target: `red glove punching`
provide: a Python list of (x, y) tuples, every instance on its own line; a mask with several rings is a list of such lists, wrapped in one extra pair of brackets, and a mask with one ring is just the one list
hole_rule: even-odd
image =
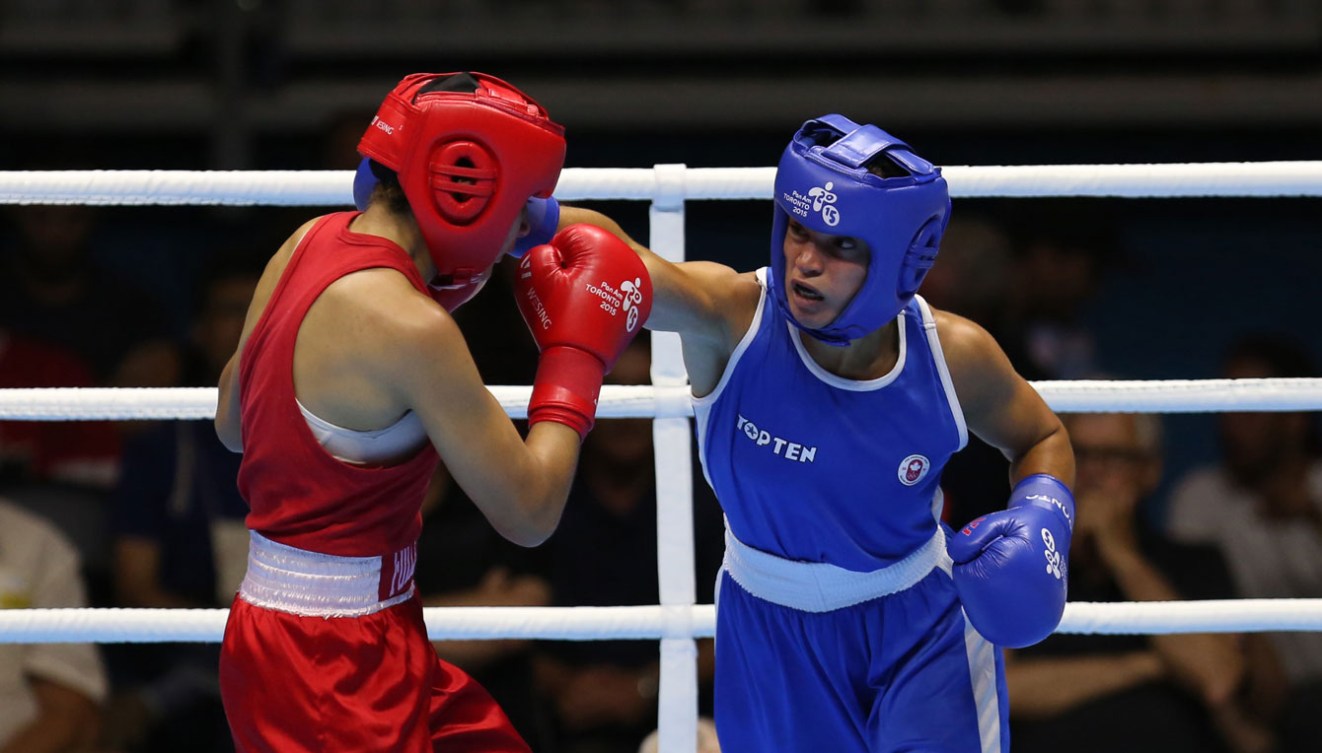
[(528, 410), (530, 424), (550, 420), (572, 427), (583, 437), (593, 426), (602, 379), (631, 339), (640, 331), (650, 312), (653, 298), (651, 282), (642, 260), (627, 244), (606, 230), (590, 225), (574, 224), (558, 232), (547, 244), (534, 247), (522, 257), (516, 282), (516, 302), (542, 353)]

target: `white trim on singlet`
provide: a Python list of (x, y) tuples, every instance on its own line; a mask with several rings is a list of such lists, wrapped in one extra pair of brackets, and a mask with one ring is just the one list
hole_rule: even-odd
[(927, 302), (920, 296), (915, 296), (922, 314), (923, 325), (935, 365), (941, 380), (953, 418), (957, 426), (959, 437), (959, 450), (964, 449), (968, 441), (968, 431), (961, 405), (956, 394), (940, 341), (934, 316)]
[(899, 335), (898, 356), (892, 369), (880, 377), (864, 380), (853, 380), (831, 373), (818, 364), (807, 351), (802, 338), (812, 336), (802, 332), (791, 322), (785, 322), (792, 341), (801, 361), (816, 378), (829, 386), (843, 390), (857, 392), (874, 391), (885, 387), (892, 383), (902, 374), (907, 358), (907, 328), (904, 320), (906, 312), (902, 310), (896, 317)]
[(706, 482), (714, 488), (707, 471), (706, 450), (707, 425), (712, 407), (722, 394), (741, 358), (758, 334), (767, 299), (765, 275), (766, 268), (761, 268), (755, 272), (756, 279), (763, 288), (751, 323), (729, 358), (716, 387), (708, 394), (700, 397), (690, 395), (694, 410), (700, 462)]
[(371, 465), (386, 464), (407, 458), (414, 454), (426, 439), (426, 433), (419, 416), (413, 411), (406, 412), (397, 422), (383, 429), (371, 431), (357, 431), (338, 426), (315, 415), (296, 398), (296, 403), (314, 437), (326, 452), (338, 460), (355, 465)]

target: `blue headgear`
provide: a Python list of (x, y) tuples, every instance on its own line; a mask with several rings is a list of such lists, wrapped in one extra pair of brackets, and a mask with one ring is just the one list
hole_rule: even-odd
[[(885, 325), (911, 300), (935, 260), (940, 240), (949, 219), (950, 201), (946, 182), (937, 167), (913, 153), (909, 146), (873, 125), (860, 125), (840, 115), (831, 114), (805, 122), (787, 146), (777, 169), (774, 192), (775, 210), (771, 246), (772, 274), (769, 282), (774, 299), (789, 320), (804, 331), (827, 344), (843, 346)], [(866, 243), (871, 255), (864, 283), (839, 316), (823, 329), (809, 329), (794, 319), (786, 300), (784, 242), (790, 217), (815, 232), (853, 237)], [(886, 178), (871, 173), (866, 165), (875, 158), (889, 159), (909, 175)]]

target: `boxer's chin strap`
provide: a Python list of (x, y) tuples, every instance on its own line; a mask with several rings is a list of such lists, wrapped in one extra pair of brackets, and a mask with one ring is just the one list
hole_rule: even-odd
[(475, 296), (484, 286), (490, 278), (491, 269), (477, 271), (470, 268), (461, 268), (445, 274), (436, 274), (428, 284), (430, 296), (448, 311), (452, 312)]

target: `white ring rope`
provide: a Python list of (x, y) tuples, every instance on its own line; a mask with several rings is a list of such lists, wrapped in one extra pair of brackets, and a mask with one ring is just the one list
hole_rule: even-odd
[[(459, 640), (499, 638), (553, 640), (656, 640), (666, 638), (709, 638), (715, 635), (715, 608), (712, 604), (681, 607), (644, 606), (618, 607), (429, 607), (423, 612), (431, 640)], [(1069, 602), (1056, 634), (1148, 634), (1322, 631), (1322, 599), (1236, 599), (1228, 600), (1111, 603)], [(85, 609), (0, 609), (0, 644), (81, 642), (116, 643), (194, 642), (217, 643), (221, 641), (229, 609)]]
[[(432, 607), (423, 610), (431, 640), (504, 638), (562, 640), (644, 639), (713, 637), (716, 617), (713, 606), (664, 607), (655, 605), (622, 607)], [(99, 642), (220, 642), (229, 609), (86, 609), (44, 609), (0, 610), (0, 643)]]
[[(1223, 411), (1232, 406), (1238, 411), (1299, 411), (1322, 410), (1322, 379), (1273, 379), (1142, 380), (1134, 381), (1085, 380), (1032, 382), (1051, 408), (1060, 413), (1105, 412), (1195, 413)], [(166, 419), (214, 419), (217, 402), (217, 388), (12, 388), (0, 390), (0, 420), (51, 421)], [(600, 396), (597, 416), (605, 418), (682, 418), (694, 415), (687, 386), (664, 387), (604, 385)], [(526, 418), (526, 407), (531, 394), (531, 386), (492, 386), (488, 388), (512, 418)]]
[[(1145, 198), (1322, 196), (1322, 161), (1285, 162), (1003, 166), (945, 166), (943, 170), (954, 198), (1075, 196)], [(0, 204), (351, 206), (353, 171), (226, 171), (82, 170), (78, 171), (0, 171)], [(566, 168), (554, 193), (559, 200), (649, 200), (659, 195), (661, 179), (656, 168)], [(690, 199), (770, 199), (775, 168), (692, 168), (661, 164), (658, 168), (678, 168), (683, 198)]]

